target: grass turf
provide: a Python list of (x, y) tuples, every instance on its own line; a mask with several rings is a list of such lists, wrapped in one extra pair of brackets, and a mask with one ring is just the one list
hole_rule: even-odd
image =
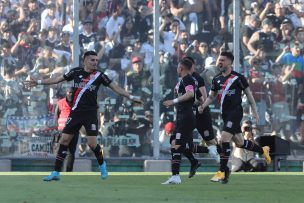
[(62, 173), (61, 180), (56, 182), (44, 182), (40, 179), (50, 173), (38, 172), (2, 172), (0, 176), (1, 189), (0, 190), (0, 203), (12, 203), (58, 203), (62, 202), (67, 203), (71, 202), (75, 203), (79, 202), (86, 203), (94, 202), (111, 203), (145, 203), (172, 202), (176, 203), (181, 202), (191, 203), (202, 202), (218, 203), (222, 202), (227, 203), (298, 203), (303, 201), (303, 191), (304, 173), (235, 173), (231, 175), (230, 182), (225, 185), (218, 183), (211, 183), (209, 180), (214, 173), (199, 173), (191, 179), (188, 179), (186, 173), (182, 173), (182, 185), (161, 185), (160, 183), (164, 181), (169, 177), (170, 173), (110, 173), (109, 179), (105, 180), (101, 180), (98, 173)]

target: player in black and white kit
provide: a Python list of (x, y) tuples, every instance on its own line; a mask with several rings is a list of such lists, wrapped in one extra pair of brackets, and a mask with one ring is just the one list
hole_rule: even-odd
[(66, 80), (67, 81), (73, 81), (73, 105), (65, 126), (62, 132), (62, 136), (59, 142), (60, 144), (57, 154), (55, 164), (55, 170), (48, 176), (42, 179), (45, 181), (60, 180), (60, 173), (63, 162), (67, 154), (67, 148), (74, 134), (78, 132), (81, 127), (84, 126), (87, 136), (88, 144), (96, 156), (101, 174), (101, 179), (106, 179), (108, 175), (106, 168), (106, 163), (103, 158), (102, 150), (99, 144), (97, 144), (96, 137), (98, 133), (98, 126), (97, 111), (98, 107), (97, 102), (97, 93), (101, 84), (110, 88), (118, 94), (137, 102), (141, 103), (141, 100), (127, 92), (109, 79), (103, 72), (97, 71), (98, 58), (96, 52), (92, 51), (88, 51), (83, 55), (84, 67), (74, 68), (62, 76), (35, 81), (31, 80), (24, 82), (25, 86), (30, 87), (38, 85), (47, 85), (56, 84)]
[(207, 93), (206, 91), (204, 79), (196, 72), (195, 71), (195, 62), (193, 58), (191, 57), (185, 57), (184, 60), (187, 60), (191, 61), (192, 65), (192, 76), (195, 80), (196, 84), (196, 99), (195, 106), (194, 106), (196, 114), (195, 113), (196, 119), (196, 128), (207, 145), (207, 150), (205, 147), (198, 145), (194, 145), (193, 149), (193, 153), (207, 153), (219, 163), (220, 159), (219, 154), (217, 148), (217, 143), (213, 129), (211, 116), (210, 109), (209, 107), (206, 107), (203, 112), (204, 113), (199, 113), (198, 110), (198, 105), (203, 103), (207, 98)]
[(181, 180), (179, 174), (182, 153), (188, 157), (192, 157), (191, 161), (192, 165), (196, 163), (192, 153), (193, 143), (193, 137), (192, 133), (195, 126), (195, 117), (192, 109), (195, 99), (195, 82), (191, 75), (192, 63), (187, 60), (181, 60), (177, 68), (177, 72), (181, 79), (177, 84), (174, 91), (177, 96), (174, 100), (167, 100), (162, 103), (167, 107), (176, 104), (176, 118), (175, 125), (176, 127), (170, 139), (172, 160), (171, 159), (172, 175), (167, 181), (161, 184), (180, 184)]
[(211, 90), (209, 95), (205, 102), (198, 108), (201, 113), (207, 106), (213, 102), (216, 97), (218, 98), (222, 115), (223, 123), (224, 121), (220, 142), (223, 151), (220, 156), (220, 170), (210, 180), (214, 182), (220, 182), (224, 184), (228, 182), (230, 171), (229, 167), (227, 165), (231, 151), (230, 144), (231, 139), (235, 142), (237, 147), (242, 148), (262, 154), (269, 165), (271, 163), (271, 159), (269, 155), (269, 147), (266, 146), (262, 148), (249, 140), (244, 140), (241, 131), (241, 122), (243, 117), (242, 98), (242, 91), (246, 94), (247, 98), (252, 109), (253, 116), (258, 124), (259, 120), (256, 108), (256, 104), (248, 85), (246, 78), (242, 75), (232, 70), (232, 65), (234, 58), (233, 54), (229, 52), (221, 52), (216, 65), (219, 67), (221, 73), (217, 75), (213, 78)]

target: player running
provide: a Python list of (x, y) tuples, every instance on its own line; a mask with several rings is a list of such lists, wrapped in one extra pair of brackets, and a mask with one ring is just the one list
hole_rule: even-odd
[(210, 180), (214, 182), (220, 182), (224, 184), (228, 182), (230, 173), (230, 169), (227, 165), (231, 151), (230, 145), (230, 141), (233, 140), (237, 146), (237, 147), (260, 153), (264, 156), (267, 164), (271, 164), (271, 159), (269, 155), (269, 147), (267, 146), (263, 147), (263, 148), (254, 143), (249, 140), (244, 140), (244, 139), (241, 133), (241, 122), (243, 117), (242, 98), (243, 90), (247, 97), (252, 110), (253, 116), (258, 124), (259, 120), (256, 108), (256, 103), (249, 88), (249, 84), (244, 76), (232, 70), (232, 65), (234, 58), (233, 54), (229, 52), (221, 52), (216, 65), (219, 67), (221, 73), (215, 76), (212, 81), (212, 85), (210, 93), (205, 102), (199, 107), (199, 111), (202, 113), (206, 107), (214, 101), (217, 96), (220, 106), (223, 122), (222, 135), (220, 141), (223, 152), (220, 156), (220, 169)]

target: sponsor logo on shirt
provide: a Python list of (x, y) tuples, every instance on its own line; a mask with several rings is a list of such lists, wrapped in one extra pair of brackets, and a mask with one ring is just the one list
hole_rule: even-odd
[[(85, 87), (86, 83), (82, 82), (80, 83), (78, 83), (74, 84), (74, 87), (77, 88), (81, 88)], [(89, 91), (93, 91), (98, 87), (95, 85), (90, 85), (88, 88)]]

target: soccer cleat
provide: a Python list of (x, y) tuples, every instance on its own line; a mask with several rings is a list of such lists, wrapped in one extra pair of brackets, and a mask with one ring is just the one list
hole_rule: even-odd
[(51, 180), (59, 181), (60, 179), (60, 173), (56, 171), (52, 171), (50, 175), (43, 178), (43, 181), (53, 181)]
[(219, 180), (219, 182), (223, 184), (227, 184), (228, 183), (231, 172), (229, 168), (230, 167), (227, 167), (224, 173), (224, 177), (225, 175), (224, 179)]
[(181, 184), (181, 179), (179, 175), (172, 175), (168, 180), (160, 184), (166, 185), (173, 184)]
[(210, 180), (210, 181), (215, 182), (219, 182), (219, 181), (224, 179), (225, 177), (225, 172), (218, 171)]
[(189, 173), (188, 178), (192, 178), (196, 173), (197, 169), (201, 166), (201, 163), (200, 163), (196, 160), (195, 164), (191, 164), (191, 167)]
[(108, 173), (106, 167), (106, 163), (104, 160), (103, 165), (102, 163), (99, 167), (101, 174), (101, 179), (107, 179), (108, 175)]
[(272, 161), (270, 156), (269, 153), (270, 149), (269, 146), (265, 146), (261, 148), (263, 149), (263, 155), (265, 159), (265, 160), (268, 165), (271, 164)]
[(210, 156), (210, 157), (214, 158), (217, 163), (220, 163), (220, 155), (218, 154), (216, 145), (211, 145), (209, 146), (208, 147), (208, 152)]

